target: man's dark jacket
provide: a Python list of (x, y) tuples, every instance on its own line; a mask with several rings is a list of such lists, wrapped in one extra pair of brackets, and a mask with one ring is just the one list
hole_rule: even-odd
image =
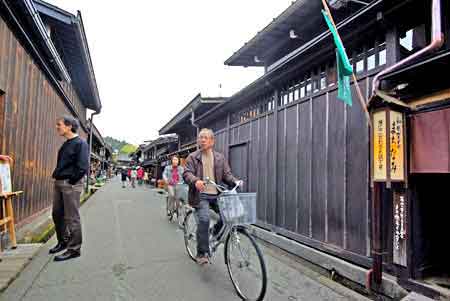
[[(188, 156), (186, 163), (185, 169), (183, 175), (184, 180), (189, 186), (189, 204), (194, 207), (198, 205), (199, 201), (199, 193), (195, 186), (196, 181), (201, 180), (205, 180), (203, 177), (203, 172), (202, 155), (201, 150), (197, 150)], [(224, 183), (229, 185), (233, 185), (237, 180), (232, 174), (228, 163), (223, 154), (213, 151), (214, 159), (214, 168), (215, 182), (219, 184)]]
[(89, 166), (89, 148), (87, 144), (84, 140), (77, 136), (73, 138), (66, 141), (61, 147), (58, 153), (57, 165), (53, 173), (53, 178), (57, 180), (68, 180), (69, 184), (73, 185), (80, 181), (83, 177), (87, 174)]

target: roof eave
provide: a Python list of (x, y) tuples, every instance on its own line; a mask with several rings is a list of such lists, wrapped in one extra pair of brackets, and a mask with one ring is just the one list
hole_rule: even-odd
[(174, 127), (180, 122), (190, 115), (193, 110), (195, 111), (201, 104), (220, 104), (226, 102), (228, 98), (226, 97), (202, 97), (200, 92), (186, 105), (186, 106), (165, 125), (158, 131), (160, 135), (170, 134)]
[(92, 101), (92, 105), (86, 104), (87, 108), (91, 109), (98, 113), (100, 113), (102, 106), (99, 93), (95, 75), (88, 44), (87, 39), (85, 32), (84, 27), (82, 16), (80, 11), (77, 11), (76, 22), (75, 22), (77, 30), (77, 34), (81, 42), (83, 51), (83, 58), (85, 62), (88, 67), (88, 74), (90, 85), (91, 90), (93, 97)]
[[(100, 113), (102, 107), (101, 103), (93, 66), (88, 45), (87, 39), (84, 28), (83, 20), (80, 11), (78, 11), (76, 16), (60, 8), (41, 0), (23, 0), (26, 1), (32, 1), (33, 5), (36, 5), (37, 10), (41, 13), (65, 24), (73, 26), (76, 37), (81, 46), (82, 54), (82, 59), (87, 68), (86, 72), (89, 80), (89, 89), (93, 99), (81, 99), (86, 108), (93, 110), (98, 113)], [(70, 83), (70, 76), (68, 81)], [(67, 69), (67, 66), (63, 67)]]
[(293, 2), (292, 2), (290, 6), (285, 10), (277, 17), (272, 20), (265, 28), (257, 33), (251, 40), (246, 43), (230, 57), (224, 62), (225, 65), (232, 66), (251, 66), (253, 67), (264, 66), (264, 62), (258, 62), (254, 61), (253, 63), (247, 64), (238, 63), (240, 56), (246, 51), (252, 47), (266, 34), (285, 20), (289, 16), (294, 12), (306, 2), (309, 0), (298, 0)]
[(53, 61), (52, 63), (57, 69), (60, 77), (66, 81), (71, 83), (71, 79), (65, 65), (64, 64), (52, 41), (51, 40), (46, 31), (45, 26), (32, 0), (22, 0), (22, 4), (24, 5), (28, 15), (31, 19), (32, 26), (35, 27), (34, 29), (41, 38), (44, 43), (45, 51), (49, 53), (50, 56)]

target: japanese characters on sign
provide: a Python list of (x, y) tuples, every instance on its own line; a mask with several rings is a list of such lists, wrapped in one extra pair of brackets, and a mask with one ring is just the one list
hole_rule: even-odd
[(386, 135), (386, 111), (380, 111), (373, 114), (373, 170), (373, 177), (375, 181), (385, 181), (387, 178), (387, 163), (386, 150), (387, 146)]
[(402, 193), (394, 193), (393, 219), (394, 223), (393, 248), (393, 259), (394, 263), (405, 266), (407, 265), (406, 243), (407, 235), (407, 227), (406, 218), (407, 214), (406, 207), (406, 196)]
[(373, 174), (373, 180), (381, 182), (388, 181), (405, 181), (405, 176), (404, 125), (403, 114), (399, 112), (388, 110), (384, 110), (373, 113), (373, 135), (372, 139), (373, 147), (373, 156), (372, 160)]
[(404, 155), (403, 120), (403, 116), (401, 112), (390, 111), (390, 175), (392, 180), (400, 181), (404, 181)]

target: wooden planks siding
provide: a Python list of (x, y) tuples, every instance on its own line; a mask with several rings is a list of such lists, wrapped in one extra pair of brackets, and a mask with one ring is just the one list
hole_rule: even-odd
[[(0, 140), (0, 147), (1, 153), (10, 155), (14, 158), (13, 175), (13, 186), (15, 190), (25, 190), (23, 196), (16, 200), (15, 207), (16, 221), (19, 222), (51, 206), (53, 197), (53, 189), (51, 175), (56, 163), (57, 151), (64, 140), (55, 133), (55, 123), (57, 118), (64, 114), (70, 114), (63, 101), (43, 73), (20, 43), (6, 23), (0, 18), (0, 89), (4, 91), (2, 98), (4, 108), (0, 112), (0, 126), (3, 123)], [(83, 121), (85, 121), (86, 110), (71, 86), (64, 84), (64, 88), (71, 99)], [(81, 136), (86, 137), (82, 129)]]

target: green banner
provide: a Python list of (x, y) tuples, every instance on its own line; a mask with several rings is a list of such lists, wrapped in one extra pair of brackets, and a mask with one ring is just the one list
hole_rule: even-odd
[(334, 41), (336, 46), (337, 70), (338, 92), (338, 99), (351, 106), (352, 104), (352, 97), (350, 83), (350, 77), (353, 73), (353, 68), (349, 60), (344, 47), (339, 37), (337, 32), (330, 19), (327, 13), (322, 9), (322, 13), (329, 28), (332, 33)]

